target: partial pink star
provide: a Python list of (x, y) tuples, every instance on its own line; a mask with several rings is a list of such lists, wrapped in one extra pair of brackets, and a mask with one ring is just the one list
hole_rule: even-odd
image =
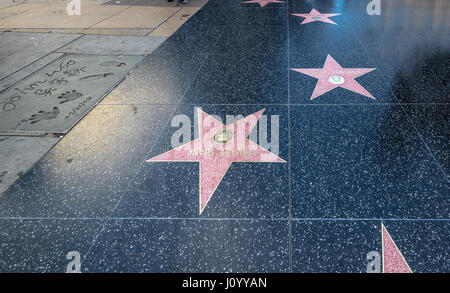
[(148, 160), (147, 162), (165, 162), (169, 161), (182, 162), (199, 162), (199, 212), (201, 214), (229, 168), (232, 162), (285, 162), (285, 161), (247, 138), (250, 133), (257, 123), (264, 110), (264, 109), (257, 112), (228, 125), (226, 125), (204, 112), (199, 107), (198, 112), (198, 119), (199, 137), (194, 140)]
[(272, 0), (253, 0), (249, 1), (241, 2), (243, 3), (257, 3), (262, 7), (263, 7), (271, 3), (286, 3), (282, 1)]
[(304, 24), (317, 21), (320, 21), (337, 25), (337, 24), (328, 18), (333, 17), (342, 14), (337, 13), (333, 14), (323, 14), (318, 11), (314, 9), (313, 8), (309, 14), (292, 14), (292, 15), (305, 18), (301, 24), (303, 25)]
[(341, 87), (360, 94), (375, 100), (375, 98), (354, 79), (356, 78), (376, 69), (377, 68), (344, 68), (328, 54), (323, 68), (291, 68), (295, 71), (319, 79), (310, 99), (312, 100), (323, 94), (336, 88)]
[(383, 269), (383, 273), (412, 273), (412, 271), (405, 259), (396, 245), (388, 232), (383, 224), (381, 224), (382, 230), (382, 239)]

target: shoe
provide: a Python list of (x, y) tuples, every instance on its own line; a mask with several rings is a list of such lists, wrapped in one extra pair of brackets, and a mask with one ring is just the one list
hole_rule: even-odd
[(167, 2), (173, 2), (175, 0), (167, 0)]
[(183, 4), (183, 0), (178, 0), (177, 6), (181, 6)]

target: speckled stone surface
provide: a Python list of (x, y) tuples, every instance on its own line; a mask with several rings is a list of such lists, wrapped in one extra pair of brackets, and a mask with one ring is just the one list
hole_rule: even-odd
[[(293, 272), (306, 273), (318, 272), (325, 273), (366, 273), (368, 265), (367, 253), (375, 251), (382, 255), (381, 221), (334, 221), (324, 220), (312, 221), (294, 220), (292, 228), (293, 238), (292, 246), (293, 268)], [(450, 271), (449, 248), (450, 243), (448, 237), (450, 226), (449, 221), (412, 221), (391, 220), (383, 222), (404, 258), (408, 262), (413, 273), (427, 273), (446, 272)]]
[(239, 221), (233, 220), (219, 221), (181, 220), (118, 220), (105, 225), (104, 230), (99, 236), (99, 241), (92, 247), (87, 261), (83, 264), (86, 272), (234, 272), (288, 272), (288, 228), (287, 221), (259, 221), (255, 220)]
[(286, 26), (287, 22), (287, 17), (286, 10), (276, 8), (271, 10), (267, 5), (267, 9), (260, 10), (258, 9), (246, 9), (248, 8), (241, 9), (237, 9), (233, 10), (233, 13), (229, 15), (229, 24), (236, 25), (282, 25)]
[(15, 273), (21, 273), (25, 272), (32, 273), (36, 272), (43, 273), (65, 273), (69, 261), (65, 258), (70, 251), (75, 251), (79, 252), (81, 256), (87, 254), (95, 235), (103, 225), (103, 221), (99, 220), (46, 219), (24, 219), (18, 220), (4, 219), (0, 219), (0, 234), (1, 238), (0, 253), (0, 269), (2, 272)]
[(406, 108), (411, 117), (414, 124), (417, 128), (420, 135), (432, 152), (438, 164), (441, 166), (448, 177), (450, 174), (450, 151), (449, 147), (450, 142), (450, 138), (448, 134), (450, 131), (450, 107), (448, 104), (444, 105), (434, 105), (408, 105)]
[(450, 213), (450, 202), (448, 195), (450, 186), (445, 174), (433, 158), (410, 121), (408, 115), (401, 106), (391, 105), (370, 106), (358, 105), (322, 106), (295, 106), (291, 108), (291, 139), (293, 216), (300, 218), (434, 218), (448, 219)]
[(288, 90), (286, 86), (288, 80), (287, 63), (286, 58), (277, 55), (267, 54), (258, 55), (258, 62), (255, 63), (245, 55), (227, 56), (212, 54), (205, 62), (201, 73), (193, 82), (190, 88), (184, 96), (181, 102), (184, 104), (196, 104), (200, 103), (209, 104), (283, 104), (287, 103), (288, 97)]
[(224, 31), (221, 38), (215, 48), (214, 54), (227, 55), (243, 55), (247, 58), (254, 59), (249, 56), (259, 56), (267, 54), (272, 54), (277, 55), (282, 59), (287, 60), (286, 55), (288, 51), (288, 41), (286, 33), (287, 32), (286, 25), (266, 25), (268, 24), (256, 25), (250, 24), (248, 25), (230, 25), (228, 30)]
[[(80, 251), (82, 272), (337, 272), (362, 273), (402, 267), (414, 272), (450, 272), (449, 252), (450, 242), (448, 80), (450, 43), (443, 37), (449, 33), (448, 18), (441, 16), (449, 8), (446, 1), (382, 1), (382, 15), (369, 17), (365, 11), (369, 1), (292, 0), (262, 6), (237, 0), (210, 0), (148, 57), (37, 164), (22, 180), (11, 187), (0, 199), (0, 271), (65, 271), (67, 251)], [(233, 162), (220, 181), (205, 208), (199, 214), (200, 174), (198, 162), (145, 162), (172, 149), (171, 140), (177, 128), (179, 115), (192, 122), (186, 129), (195, 134), (194, 113), (196, 106), (223, 119), (228, 115), (248, 115), (264, 109), (270, 126), (272, 114), (279, 118), (279, 156), (287, 163)], [(354, 79), (376, 99), (337, 86), (311, 101), (318, 79), (290, 69), (322, 68), (329, 54), (344, 68), (377, 68)], [(318, 21), (302, 24), (303, 20), (289, 13), (308, 14), (313, 8), (322, 13), (339, 13), (331, 18), (337, 25)]]
[(132, 73), (101, 102), (105, 104), (178, 104), (187, 90), (188, 90), (199, 69), (198, 64), (202, 62), (207, 56), (203, 54), (195, 54), (191, 55), (175, 54), (177, 55), (165, 56), (151, 55), (144, 59)]

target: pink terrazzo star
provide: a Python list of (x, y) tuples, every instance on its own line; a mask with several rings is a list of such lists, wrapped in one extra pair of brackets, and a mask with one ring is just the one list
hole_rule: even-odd
[(167, 161), (186, 162), (199, 162), (199, 187), (200, 195), (199, 200), (200, 214), (201, 214), (230, 166), (232, 162), (285, 162), (284, 160), (253, 142), (247, 138), (250, 133), (257, 123), (264, 110), (264, 109), (257, 112), (228, 125), (226, 125), (199, 109), (198, 110), (198, 118), (199, 138), (171, 150), (148, 160), (147, 162), (163, 162)]
[(336, 23), (328, 18), (339, 15), (342, 15), (337, 13), (333, 14), (322, 14), (318, 11), (314, 9), (313, 8), (309, 14), (292, 14), (292, 15), (305, 18), (301, 24), (312, 23), (310, 22), (320, 21), (337, 25)]
[(383, 224), (381, 224), (382, 230), (382, 238), (383, 260), (383, 273), (412, 273), (412, 271), (401, 253), (394, 242), (386, 229)]
[(341, 87), (360, 94), (375, 100), (375, 98), (354, 79), (356, 78), (376, 69), (377, 68), (343, 68), (329, 55), (328, 55), (323, 68), (292, 68), (292, 70), (305, 74), (318, 79), (318, 81), (310, 100), (312, 100), (323, 94), (336, 88)]
[(272, 0), (253, 0), (249, 1), (241, 2), (243, 3), (257, 3), (262, 7), (263, 7), (271, 3), (286, 3), (282, 1)]

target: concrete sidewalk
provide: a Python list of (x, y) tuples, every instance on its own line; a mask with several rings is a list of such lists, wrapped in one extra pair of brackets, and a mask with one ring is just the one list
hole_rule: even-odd
[(13, 183), (19, 179), (98, 103), (146, 56), (150, 54), (205, 4), (208, 0), (191, 0), (189, 4), (178, 6), (173, 2), (151, 0), (147, 1), (129, 0), (125, 1), (81, 0), (81, 15), (68, 16), (66, 8), (70, 1), (42, 0), (0, 0), (0, 194), (7, 190)]

